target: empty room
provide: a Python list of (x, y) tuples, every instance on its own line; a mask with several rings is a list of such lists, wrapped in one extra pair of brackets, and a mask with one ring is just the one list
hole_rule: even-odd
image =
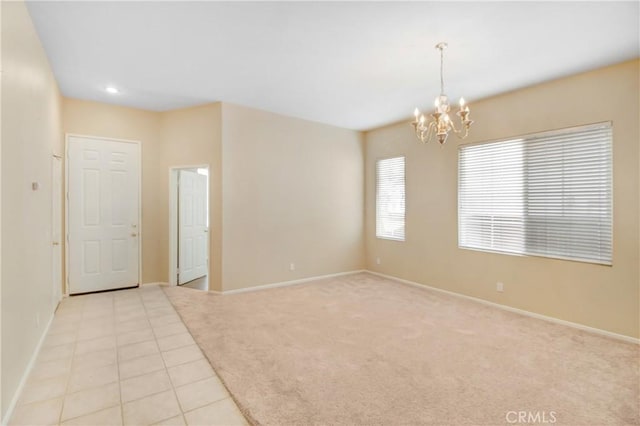
[(640, 2), (432, 2), (0, 1), (1, 20), (0, 425), (296, 425), (640, 425)]

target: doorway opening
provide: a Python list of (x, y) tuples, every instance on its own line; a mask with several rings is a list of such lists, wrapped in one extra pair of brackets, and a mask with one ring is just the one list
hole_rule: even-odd
[(183, 286), (208, 291), (209, 261), (209, 165), (204, 165), (172, 167), (170, 171), (170, 239), (169, 268), (170, 284)]

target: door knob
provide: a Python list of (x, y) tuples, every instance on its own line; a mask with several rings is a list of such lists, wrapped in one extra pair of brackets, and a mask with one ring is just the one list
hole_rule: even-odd
[(51, 243), (55, 246), (58, 246), (60, 243), (56, 241), (54, 241)]
[(132, 238), (133, 237), (136, 237), (137, 235), (137, 233), (131, 233)]

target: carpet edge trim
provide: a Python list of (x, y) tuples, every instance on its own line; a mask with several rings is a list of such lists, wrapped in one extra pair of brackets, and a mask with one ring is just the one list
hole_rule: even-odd
[[(214, 362), (210, 357), (208, 353), (204, 350), (203, 345), (199, 343), (198, 338), (194, 335), (169, 294), (168, 294), (167, 289), (178, 286), (166, 285), (168, 286), (159, 286), (164, 295), (171, 305), (175, 313), (179, 316), (181, 324), (186, 328), (187, 332), (194, 341), (206, 361), (214, 372), (217, 378), (222, 384), (227, 393), (250, 426), (258, 426), (259, 424), (247, 408), (242, 404), (237, 399), (230, 389), (225, 380), (219, 372), (219, 368), (216, 367)], [(219, 292), (210, 290), (211, 293), (217, 293)], [(203, 291), (204, 294), (208, 293)]]
[(599, 335), (604, 336), (629, 343), (640, 345), (640, 339), (577, 323), (548, 316), (525, 310), (493, 302), (487, 300), (450, 291), (428, 285), (373, 271), (364, 269), (366, 270), (362, 271), (385, 278), (393, 280), (409, 285), (420, 288), (433, 290), (438, 292), (473, 301), (486, 305), (494, 307), (517, 314), (542, 320), (549, 322), (566, 326)]

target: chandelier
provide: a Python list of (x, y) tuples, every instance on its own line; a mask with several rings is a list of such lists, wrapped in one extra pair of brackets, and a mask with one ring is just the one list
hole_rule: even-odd
[(440, 42), (434, 47), (440, 51), (440, 80), (441, 86), (440, 95), (435, 98), (435, 109), (427, 124), (427, 118), (416, 108), (414, 112), (415, 120), (411, 123), (415, 130), (416, 136), (421, 142), (425, 143), (430, 141), (435, 136), (441, 145), (445, 143), (450, 131), (453, 131), (459, 138), (463, 139), (467, 137), (469, 129), (473, 121), (469, 119), (470, 108), (465, 103), (464, 98), (460, 98), (459, 110), (456, 114), (460, 120), (460, 128), (456, 127), (449, 115), (450, 107), (447, 97), (444, 92), (443, 63), (443, 51), (449, 46), (444, 42)]

